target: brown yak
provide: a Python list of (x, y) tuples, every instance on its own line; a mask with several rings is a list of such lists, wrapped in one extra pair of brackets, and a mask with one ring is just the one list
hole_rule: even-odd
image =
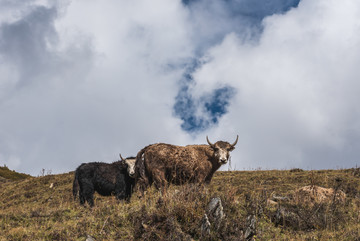
[(169, 144), (160, 143), (149, 145), (138, 152), (136, 159), (136, 184), (142, 193), (144, 192), (146, 188), (154, 183), (157, 189), (165, 188), (167, 183), (173, 183), (179, 185), (185, 183), (210, 183), (210, 182), (215, 171), (219, 169), (222, 164), (226, 164), (229, 159), (231, 150), (233, 151), (238, 140), (238, 135), (233, 145), (223, 141), (218, 141), (212, 145), (207, 136), (208, 145), (197, 145), (177, 146)]

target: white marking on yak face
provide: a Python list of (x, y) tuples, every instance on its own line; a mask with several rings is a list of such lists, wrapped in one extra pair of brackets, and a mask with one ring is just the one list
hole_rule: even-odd
[(214, 155), (218, 160), (220, 164), (226, 164), (230, 156), (230, 150), (226, 148), (222, 147), (219, 147), (219, 146), (215, 144), (214, 151), (215, 151)]
[(217, 155), (218, 158), (220, 162), (224, 164), (227, 163), (229, 155), (227, 151), (222, 149), (219, 149), (216, 155)]
[(125, 162), (127, 165), (127, 171), (130, 177), (133, 177), (135, 174), (135, 165), (136, 159), (126, 159)]

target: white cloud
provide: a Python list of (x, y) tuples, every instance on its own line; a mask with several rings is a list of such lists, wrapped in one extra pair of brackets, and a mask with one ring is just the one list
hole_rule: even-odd
[[(157, 1), (163, 7), (153, 7), (146, 1), (135, 4), (113, 1), (108, 5), (98, 1), (77, 1), (72, 3), (65, 9), (57, 8), (55, 27), (51, 21), (37, 22), (33, 11), (26, 13), (17, 20), (6, 25), (10, 31), (3, 31), (3, 46), (10, 42), (10, 37), (16, 40), (20, 34), (9, 35), (17, 26), (38, 25), (39, 32), (29, 31), (23, 41), (27, 49), (39, 48), (33, 38), (49, 37), (48, 30), (55, 29), (56, 42), (48, 46), (41, 45), (40, 51), (33, 51), (19, 55), (15, 52), (3, 49), (2, 55), (8, 58), (15, 56), (17, 61), (4, 63), (2, 72), (9, 76), (21, 73), (16, 81), (1, 76), (1, 92), (9, 92), (7, 85), (13, 82), (26, 81), (26, 85), (20, 88), (16, 87), (10, 95), (1, 102), (0, 107), (3, 116), (0, 121), (2, 137), (0, 153), (7, 155), (18, 155), (22, 163), (6, 163), (9, 167), (36, 175), (42, 167), (55, 173), (72, 170), (82, 162), (95, 161), (110, 161), (117, 160), (119, 152), (125, 155), (136, 155), (137, 151), (149, 143), (161, 141), (185, 144), (188, 137), (180, 128), (180, 121), (172, 116), (172, 108), (177, 89), (177, 82), (181, 76), (181, 69), (173, 69), (167, 65), (180, 63), (191, 54), (192, 48), (187, 39), (185, 26), (186, 14), (180, 2)], [(32, 67), (29, 71), (25, 65), (26, 61), (32, 61)], [(48, 8), (49, 20), (54, 16)], [(14, 65), (14, 71), (10, 71), (9, 64)]]
[[(287, 168), (297, 166), (308, 168), (331, 168), (355, 166), (358, 153), (348, 149), (348, 145), (359, 145), (360, 136), (358, 103), (360, 102), (359, 85), (360, 70), (356, 67), (359, 63), (360, 43), (360, 21), (358, 17), (360, 4), (355, 1), (313, 1), (303, 0), (298, 7), (282, 15), (274, 15), (263, 20), (264, 31), (257, 45), (242, 44), (235, 34), (228, 35), (221, 45), (215, 47), (209, 51), (209, 62), (195, 73), (196, 86), (194, 93), (200, 94), (204, 90), (208, 91), (222, 84), (228, 84), (238, 89), (238, 94), (227, 115), (218, 128), (229, 135), (237, 131), (240, 135), (239, 150), (234, 157), (237, 167)], [(352, 140), (348, 137), (352, 132)]]
[[(359, 3), (355, 1), (301, 1), (299, 7), (281, 15), (274, 15), (265, 19), (261, 38), (256, 43), (244, 42), (244, 31), (251, 30), (239, 17), (239, 27), (225, 8), (208, 12), (195, 8), (185, 8), (180, 1), (116, 1), (80, 0), (67, 2), (55, 1), (0, 2), (6, 14), (0, 16), (0, 161), (19, 171), (37, 175), (43, 168), (56, 173), (74, 170), (81, 162), (117, 160), (119, 151), (123, 156), (134, 155), (143, 147), (156, 141), (178, 144), (205, 143), (206, 134), (214, 142), (219, 139), (233, 142), (239, 133), (239, 142), (233, 154), (232, 166), (238, 168), (287, 168), (296, 166), (314, 168), (331, 168), (339, 166), (355, 166), (360, 142), (359, 112), (356, 107), (359, 100), (358, 68), (359, 58)], [(221, 43), (205, 51), (204, 62), (193, 75), (196, 84), (191, 93), (196, 97), (225, 85), (233, 86), (238, 91), (229, 108), (229, 112), (220, 119), (220, 124), (192, 137), (180, 128), (182, 121), (173, 116), (173, 107), (187, 60), (195, 58), (199, 48), (203, 51), (233, 29), (234, 33), (227, 35)], [(209, 22), (209, 13), (215, 11), (217, 18)]]

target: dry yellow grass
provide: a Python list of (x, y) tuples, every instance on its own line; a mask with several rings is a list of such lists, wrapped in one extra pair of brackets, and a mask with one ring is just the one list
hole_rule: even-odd
[[(256, 240), (360, 240), (360, 178), (354, 174), (354, 170), (347, 170), (297, 171), (292, 172), (288, 170), (248, 171), (217, 172), (209, 186), (201, 187), (192, 185), (178, 186), (171, 186), (166, 194), (162, 196), (153, 187), (141, 200), (134, 194), (130, 203), (118, 201), (113, 197), (104, 197), (96, 195), (94, 209), (80, 206), (78, 200), (74, 201), (72, 195), (72, 187), (73, 173), (28, 178), (23, 180), (0, 183), (0, 240), (85, 240), (88, 234), (97, 240), (241, 240), (246, 229), (246, 219), (251, 213), (257, 217)], [(274, 196), (291, 197), (295, 190), (307, 185), (314, 185), (343, 191), (347, 196), (345, 203), (332, 202), (311, 207), (304, 205), (296, 205), (292, 202), (278, 204), (297, 215), (310, 221), (301, 223), (297, 226), (292, 226), (290, 221), (277, 224), (274, 218), (278, 207), (267, 206), (267, 200)], [(200, 224), (208, 204), (212, 197), (221, 197), (226, 218), (219, 230), (212, 228), (209, 236), (201, 236)]]

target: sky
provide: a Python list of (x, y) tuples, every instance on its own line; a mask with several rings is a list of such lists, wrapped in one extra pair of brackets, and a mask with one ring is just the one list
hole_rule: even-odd
[(0, 0), (0, 165), (36, 176), (44, 170), (53, 174), (74, 171), (81, 163), (95, 161), (112, 162), (119, 159), (119, 152), (124, 156), (134, 156), (146, 145), (161, 142), (182, 145), (206, 143), (206, 135), (212, 143), (221, 140), (233, 142), (239, 134), (239, 140), (232, 154), (231, 163), (223, 166), (222, 170), (286, 169), (294, 168), (313, 169), (351, 168), (359, 165), (360, 143), (360, 49), (360, 0), (271, 0), (153, 0), (124, 1), (110, 0)]

